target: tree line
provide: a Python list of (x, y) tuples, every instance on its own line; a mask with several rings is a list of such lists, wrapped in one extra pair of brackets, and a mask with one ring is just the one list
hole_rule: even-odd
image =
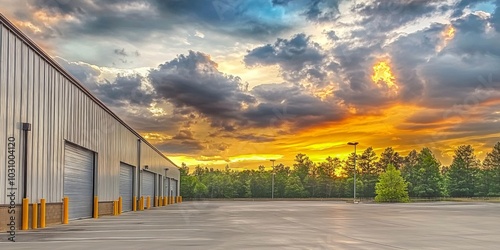
[(278, 164), (272, 169), (261, 166), (255, 170), (233, 171), (228, 166), (223, 170), (197, 166), (192, 170), (183, 163), (181, 169), (181, 195), (186, 198), (270, 198), (273, 175), (274, 173), (274, 198), (344, 198), (353, 196), (354, 168), (354, 162), (356, 158), (356, 197), (371, 198), (376, 197), (376, 184), (389, 165), (393, 166), (400, 174), (406, 183), (409, 196), (417, 198), (446, 197), (483, 197), (500, 196), (500, 142), (497, 142), (481, 163), (477, 158), (471, 145), (460, 145), (455, 151), (452, 162), (449, 166), (443, 166), (428, 147), (419, 151), (413, 150), (406, 156), (402, 156), (391, 147), (386, 148), (378, 157), (370, 146), (360, 154), (350, 154), (346, 160), (329, 157), (322, 162), (315, 163), (305, 154), (296, 155), (293, 166)]

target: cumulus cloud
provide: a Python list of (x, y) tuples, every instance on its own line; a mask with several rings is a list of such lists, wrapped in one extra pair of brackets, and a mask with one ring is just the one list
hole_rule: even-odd
[(190, 141), (185, 141), (171, 140), (173, 141), (169, 141), (162, 143), (156, 144), (156, 147), (160, 150), (168, 153), (177, 154), (197, 154), (205, 148), (200, 142), (196, 141), (188, 140)]
[(266, 84), (257, 86), (252, 91), (253, 94), (263, 101), (251, 109), (247, 110), (244, 114), (246, 118), (253, 121), (256, 126), (263, 126), (289, 124), (296, 129), (307, 127), (316, 124), (327, 121), (337, 121), (345, 118), (345, 110), (334, 100), (322, 100), (306, 91), (298, 86), (285, 83), (280, 84)]
[(325, 82), (326, 73), (322, 66), (326, 56), (323, 49), (317, 43), (312, 41), (311, 37), (303, 33), (295, 34), (291, 39), (278, 38), (274, 44), (269, 44), (252, 49), (244, 56), (244, 61), (248, 66), (269, 65), (279, 65), (284, 78), (289, 81), (299, 81), (304, 79), (321, 84)]
[(375, 1), (359, 3), (356, 7), (356, 11), (363, 17), (359, 24), (365, 27), (371, 27), (366, 31), (382, 33), (390, 31), (416, 20), (427, 16), (439, 9), (440, 4), (447, 2), (443, 0), (375, 0)]
[(229, 119), (237, 117), (239, 112), (245, 105), (249, 105), (256, 102), (255, 98), (244, 91), (243, 88), (244, 84), (239, 77), (224, 74), (218, 71), (217, 64), (210, 59), (207, 55), (197, 52), (190, 51), (187, 56), (181, 55), (175, 59), (162, 65), (157, 69), (152, 70), (148, 76), (158, 95), (173, 104), (178, 108), (192, 108), (204, 115), (216, 119)]
[(258, 47), (248, 52), (244, 59), (245, 63), (250, 66), (255, 65), (272, 65), (277, 64), (285, 71), (299, 71), (305, 67), (306, 65), (317, 64), (325, 58), (319, 45), (311, 40), (311, 37), (307, 36), (303, 33), (299, 33), (290, 39), (279, 39), (273, 44), (268, 44), (264, 46)]
[(337, 119), (341, 117), (341, 110), (335, 103), (323, 101), (313, 95), (305, 93), (300, 87), (289, 84), (277, 84), (259, 85), (249, 92), (245, 91), (244, 85), (240, 78), (218, 72), (217, 64), (206, 55), (198, 52), (190, 51), (188, 55), (181, 55), (177, 58), (162, 65), (149, 73), (149, 78), (159, 98), (163, 98), (180, 109), (188, 108), (194, 110), (210, 120), (212, 126), (227, 131), (234, 131), (239, 127), (267, 127), (291, 123), (295, 126), (302, 126), (307, 124), (298, 120), (307, 119), (311, 121), (319, 121), (331, 119)]

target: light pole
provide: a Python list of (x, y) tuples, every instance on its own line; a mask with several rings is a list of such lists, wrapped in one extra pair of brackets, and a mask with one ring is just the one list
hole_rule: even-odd
[(357, 159), (356, 150), (356, 145), (358, 145), (358, 142), (348, 142), (348, 145), (350, 145), (354, 146), (354, 186), (353, 184), (354, 188), (354, 199), (353, 201), (355, 204), (356, 200), (356, 157)]
[(273, 167), (272, 174), (272, 199), (274, 199), (274, 173), (275, 175), (274, 170), (274, 164), (276, 160), (274, 159), (269, 160), (272, 162), (272, 169)]

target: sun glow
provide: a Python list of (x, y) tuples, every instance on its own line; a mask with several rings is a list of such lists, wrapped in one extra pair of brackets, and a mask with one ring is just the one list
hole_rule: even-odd
[(370, 78), (375, 82), (373, 83), (379, 84), (383, 81), (389, 88), (393, 88), (398, 89), (395, 78), (389, 63), (386, 61), (380, 61), (373, 66), (373, 74)]
[(455, 36), (455, 32), (456, 32), (454, 27), (451, 25), (450, 24), (444, 32), (443, 30), (443, 36), (444, 40), (448, 42), (454, 38)]
[(455, 29), (452, 25), (448, 25), (441, 33), (441, 37), (442, 41), (440, 45), (438, 45), (437, 50), (439, 52), (447, 46), (454, 38), (456, 34), (456, 30)]

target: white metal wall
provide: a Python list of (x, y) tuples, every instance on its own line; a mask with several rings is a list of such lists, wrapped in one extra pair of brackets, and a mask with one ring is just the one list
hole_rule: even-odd
[[(28, 178), (27, 193), (31, 200), (47, 199), (47, 202), (61, 202), (63, 193), (64, 140), (96, 152), (97, 164), (97, 192), (100, 201), (117, 200), (119, 193), (120, 161), (137, 167), (138, 160), (138, 136), (136, 132), (127, 127), (108, 109), (93, 97), (51, 59), (30, 41), (20, 34), (0, 14), (0, 159), (6, 159), (7, 155), (6, 148), (8, 136), (16, 137), (16, 178), (18, 193), (16, 202), (20, 203), (22, 199), (22, 152), (21, 143), (22, 137), (20, 124), (24, 122), (31, 123), (32, 129), (28, 136), (29, 147), (28, 152)], [(141, 143), (141, 170), (145, 164), (151, 166), (150, 171), (163, 174), (165, 166), (169, 168), (168, 175), (178, 179), (179, 171), (175, 165), (161, 155), (146, 143)], [(5, 169), (0, 170), (0, 204), (7, 204), (7, 178)]]
[(165, 168), (169, 169), (167, 172), (167, 177), (178, 179), (180, 179), (180, 172), (178, 168), (174, 164), (170, 162), (166, 163), (161, 155), (157, 154), (155, 150), (150, 147), (142, 147), (141, 150), (141, 165), (143, 166), (147, 165), (149, 170), (150, 171), (164, 175), (165, 175)]

